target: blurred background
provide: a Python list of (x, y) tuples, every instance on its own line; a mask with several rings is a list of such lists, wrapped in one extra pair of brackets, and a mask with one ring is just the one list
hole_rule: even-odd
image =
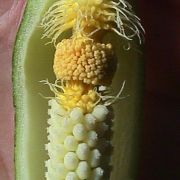
[(140, 180), (180, 180), (180, 111), (180, 10), (179, 12), (180, 4), (180, 0), (149, 0), (151, 1), (138, 0), (140, 17), (146, 31), (145, 54), (145, 103), (145, 109), (144, 116), (145, 114), (143, 134), (144, 132), (142, 147), (142, 156), (140, 174)]

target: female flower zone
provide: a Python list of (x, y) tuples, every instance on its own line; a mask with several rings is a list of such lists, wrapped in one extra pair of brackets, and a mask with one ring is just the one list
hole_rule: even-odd
[[(140, 43), (144, 31), (137, 16), (133, 13), (131, 5), (127, 2), (123, 0), (117, 2), (106, 0), (59, 0), (53, 4), (45, 14), (42, 20), (42, 26), (44, 29), (43, 37), (51, 38), (56, 48), (53, 67), (56, 78), (55, 83), (44, 81), (54, 93), (55, 96), (49, 100), (49, 108), (48, 113), (50, 117), (48, 120), (49, 127), (47, 128), (49, 141), (46, 147), (49, 157), (45, 164), (47, 168), (46, 179), (51, 180), (58, 180), (63, 179), (67, 180), (90, 179), (95, 180), (102, 179), (106, 169), (110, 163), (106, 161), (107, 157), (103, 157), (103, 149), (110, 147), (110, 137), (112, 114), (113, 114), (111, 104), (117, 101), (120, 97), (124, 84), (117, 96), (110, 96), (108, 89), (111, 83), (113, 77), (112, 66), (117, 66), (114, 62), (115, 55), (111, 43), (106, 44), (101, 42), (100, 38), (98, 38), (98, 31), (102, 31), (101, 35), (108, 31), (114, 32), (127, 41), (131, 41), (136, 35), (139, 39)], [(67, 30), (72, 30), (72, 36), (59, 42), (58, 37)]]

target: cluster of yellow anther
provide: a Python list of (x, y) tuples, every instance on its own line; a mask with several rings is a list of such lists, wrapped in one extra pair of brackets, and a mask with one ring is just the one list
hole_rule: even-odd
[(86, 85), (86, 86), (79, 82), (74, 82), (74, 81), (72, 82), (67, 82), (65, 86), (61, 88), (63, 89), (63, 91), (56, 94), (60, 104), (62, 104), (65, 109), (68, 110), (72, 109), (73, 108), (78, 107), (82, 109), (84, 113), (87, 113), (92, 111), (92, 110), (99, 100), (99, 98), (96, 91), (94, 90), (93, 90), (92, 86)]
[(105, 44), (97, 43), (93, 40), (86, 37), (80, 37), (78, 38), (64, 39), (57, 45), (54, 62), (54, 71), (56, 75), (57, 79), (80, 81), (81, 81), (87, 84), (95, 84), (93, 85), (102, 84), (103, 80), (107, 74), (107, 68), (109, 63), (111, 63), (112, 55), (112, 45), (110, 44)]

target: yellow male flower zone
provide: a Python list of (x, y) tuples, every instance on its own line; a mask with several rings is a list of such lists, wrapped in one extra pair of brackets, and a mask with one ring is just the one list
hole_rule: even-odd
[(59, 0), (52, 5), (46, 13), (42, 21), (42, 25), (44, 29), (43, 37), (52, 38), (52, 42), (56, 43), (60, 34), (69, 29), (72, 29), (72, 37), (63, 40), (57, 43), (53, 67), (56, 78), (56, 83), (52, 84), (47, 81), (45, 81), (56, 96), (49, 101), (50, 108), (48, 112), (50, 117), (48, 120), (49, 127), (47, 128), (49, 141), (46, 147), (49, 157), (46, 163), (47, 170), (46, 175), (46, 180), (57, 180), (61, 179), (70, 180), (88, 179), (95, 180), (102, 179), (104, 171), (102, 167), (103, 158), (101, 150), (110, 145), (109, 139), (104, 139), (104, 133), (110, 130), (110, 126), (107, 124), (110, 117), (108, 106), (115, 102), (120, 96), (122, 89), (116, 97), (108, 96), (105, 86), (103, 90), (99, 90), (101, 85), (109, 86), (111, 82), (112, 78), (108, 69), (114, 57), (111, 43), (105, 44), (98, 41), (92, 37), (97, 31), (101, 30), (112, 31), (127, 40), (131, 40), (136, 35), (141, 43), (141, 33), (143, 30), (138, 18), (133, 12), (130, 4), (123, 0), (117, 2), (106, 0)]
[(77, 37), (70, 39), (65, 39), (61, 41), (61, 42), (57, 44), (54, 62), (54, 71), (57, 79), (62, 79), (68, 81), (72, 80), (75, 81), (81, 81), (87, 84), (93, 84), (95, 85), (100, 84), (104, 84), (104, 82), (103, 81), (108, 79), (108, 65), (110, 64), (113, 57), (112, 46), (110, 43), (108, 44), (97, 43), (92, 39), (85, 37), (79, 36), (81, 37)]

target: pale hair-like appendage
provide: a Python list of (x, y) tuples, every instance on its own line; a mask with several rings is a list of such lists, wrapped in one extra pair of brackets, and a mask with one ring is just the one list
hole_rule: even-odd
[[(127, 1), (123, 0), (119, 0), (117, 2), (110, 0), (59, 0), (52, 5), (46, 13), (43, 19), (41, 24), (44, 29), (43, 39), (45, 37), (52, 39), (51, 43), (52, 41), (55, 45), (58, 37), (65, 31), (69, 29), (73, 29), (73, 34), (79, 33), (84, 34), (90, 36), (102, 29), (112, 31), (114, 32), (126, 40), (132, 40), (136, 36), (138, 37), (140, 44), (143, 38), (144, 30), (140, 22), (140, 20), (135, 14), (132, 9), (132, 7)], [(86, 32), (86, 28), (91, 29), (91, 31)]]

